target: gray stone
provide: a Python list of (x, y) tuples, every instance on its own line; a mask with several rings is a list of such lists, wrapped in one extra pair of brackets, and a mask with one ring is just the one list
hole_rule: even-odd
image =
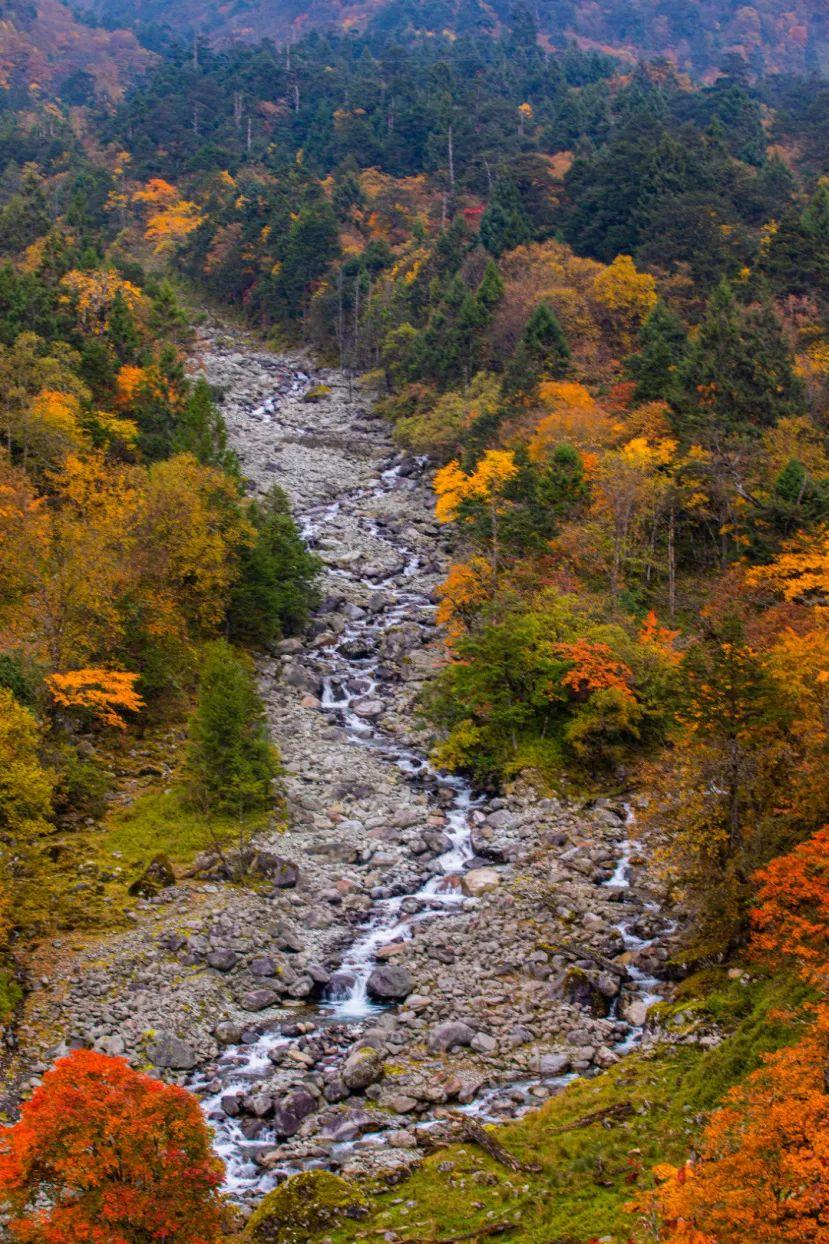
[(238, 955), (231, 949), (218, 949), (207, 956), (207, 963), (209, 967), (222, 972), (227, 972), (233, 969), (238, 961)]
[(158, 1068), (178, 1070), (189, 1070), (197, 1065), (197, 1057), (195, 1052), (189, 1044), (171, 1032), (158, 1032), (148, 1048), (147, 1055), (150, 1061)]
[(470, 1046), (475, 1035), (474, 1030), (467, 1024), (461, 1021), (447, 1021), (430, 1030), (428, 1041), (428, 1046), (431, 1052), (447, 1052), (455, 1048)]
[(305, 1118), (316, 1109), (316, 1102), (313, 1096), (305, 1089), (297, 1089), (274, 1102), (273, 1124), (274, 1130), (279, 1137), (288, 1138), (296, 1134)]
[(342, 1079), (345, 1085), (352, 1091), (362, 1091), (371, 1084), (376, 1082), (382, 1077), (383, 1071), (382, 1059), (376, 1050), (368, 1046), (363, 1046), (350, 1053), (342, 1069)]
[(393, 964), (385, 964), (374, 969), (367, 981), (367, 991), (373, 997), (382, 1001), (389, 1001), (407, 998), (414, 988), (414, 982), (408, 969), (401, 965)]
[(242, 1009), (253, 1012), (257, 1012), (274, 1005), (279, 1000), (279, 996), (274, 990), (267, 988), (259, 988), (247, 992), (240, 997), (239, 1004)]

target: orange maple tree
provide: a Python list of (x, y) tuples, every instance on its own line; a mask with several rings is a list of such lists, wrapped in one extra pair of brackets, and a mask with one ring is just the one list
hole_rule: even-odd
[(138, 674), (117, 670), (89, 668), (54, 674), (48, 677), (46, 682), (55, 703), (61, 707), (85, 710), (106, 725), (123, 728), (127, 725), (121, 713), (140, 711), (144, 706), (143, 699), (135, 689)]
[(223, 1166), (211, 1151), (209, 1133), (195, 1098), (186, 1091), (135, 1072), (123, 1060), (80, 1049), (57, 1062), (22, 1109), (20, 1121), (0, 1135), (0, 1195), (11, 1215), (8, 1225), (13, 1239), (24, 1244), (133, 1244), (140, 1240), (174, 1241), (178, 1244), (211, 1244), (221, 1238), (221, 1204), (218, 1193)]
[(561, 682), (579, 698), (585, 698), (594, 691), (614, 689), (633, 699), (631, 687), (633, 674), (629, 667), (617, 659), (609, 645), (605, 643), (580, 639), (573, 642), (556, 644), (553, 650), (572, 665), (562, 676)]
[(752, 913), (752, 948), (761, 955), (792, 958), (797, 962), (802, 975), (816, 983), (826, 984), (829, 965), (829, 825), (787, 854), (778, 857), (754, 875), (759, 886), (755, 908)]
[(655, 1169), (661, 1185), (630, 1207), (651, 1230), (650, 1237), (671, 1244), (822, 1244), (829, 1238), (829, 1099), (824, 1080), (829, 1022), (829, 1007), (818, 1009), (816, 1021), (799, 1042), (765, 1057), (765, 1062), (727, 1095), (723, 1106), (712, 1116), (703, 1137), (699, 1159), (680, 1168), (664, 1166)]

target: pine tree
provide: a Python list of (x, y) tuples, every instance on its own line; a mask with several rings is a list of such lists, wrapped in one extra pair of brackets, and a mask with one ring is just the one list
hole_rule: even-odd
[(486, 210), (481, 219), (480, 233), (481, 241), (488, 251), (497, 257), (505, 252), (530, 241), (533, 235), (532, 226), (514, 181), (508, 177), (501, 177), (496, 184)]
[(241, 553), (238, 579), (232, 593), (228, 617), (231, 637), (239, 642), (265, 646), (283, 637), (300, 633), (307, 625), (311, 610), (319, 600), (316, 582), (321, 565), (319, 559), (307, 550), (292, 518), (287, 497), (282, 489), (274, 486), (262, 504), (252, 503), (248, 514), (257, 533), (255, 543)]
[(517, 350), (505, 376), (505, 391), (509, 393), (530, 392), (541, 377), (560, 378), (567, 373), (571, 351), (560, 323), (552, 308), (546, 303), (541, 303), (530, 315)]
[(793, 371), (792, 362), (775, 315), (769, 307), (744, 309), (739, 306), (729, 285), (723, 281), (710, 299), (705, 316), (678, 377), (679, 396), (675, 399), (677, 431), (686, 439), (701, 439), (710, 446), (754, 435), (786, 416), (801, 413), (804, 406), (803, 390)]
[(214, 401), (207, 381), (202, 377), (196, 380), (173, 434), (173, 448), (175, 452), (190, 452), (204, 465), (219, 467), (234, 474), (238, 468), (235, 456), (228, 446), (226, 428), (221, 414)]
[(140, 339), (134, 316), (125, 299), (122, 290), (118, 289), (113, 300), (107, 326), (107, 336), (120, 363), (131, 363), (135, 361), (140, 345)]
[(268, 738), (263, 707), (256, 688), (252, 664), (222, 639), (206, 646), (196, 709), (189, 722), (184, 776), (190, 802), (210, 815), (221, 812), (241, 814), (269, 808), (273, 801), (272, 784), (278, 772), (278, 757)]
[(687, 354), (688, 342), (687, 335), (680, 319), (661, 303), (657, 303), (653, 310), (643, 324), (639, 334), (639, 352), (628, 359), (626, 363), (627, 372), (637, 383), (632, 399), (638, 404), (659, 400), (669, 400), (674, 390), (677, 371)]

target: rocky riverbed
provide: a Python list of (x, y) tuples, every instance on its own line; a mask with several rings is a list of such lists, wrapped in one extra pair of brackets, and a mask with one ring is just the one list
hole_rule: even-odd
[[(286, 1172), (317, 1164), (347, 1171), (402, 1167), (417, 1159), (418, 1145), (451, 1106), (491, 1118), (509, 1117), (557, 1092), (573, 1074), (594, 1074), (649, 1037), (645, 1021), (667, 953), (671, 927), (648, 892), (628, 808), (612, 798), (579, 808), (518, 786), (506, 797), (492, 798), (428, 766), (426, 733), (416, 719), (416, 696), (441, 656), (433, 596), (447, 564), (446, 536), (433, 520), (428, 464), (399, 454), (366, 395), (350, 393), (345, 378), (298, 357), (275, 358), (244, 337), (206, 328), (192, 364), (224, 393), (223, 413), (251, 493), (262, 495), (275, 483), (288, 491), (305, 536), (324, 561), (324, 599), (305, 640), (287, 640), (260, 662), (260, 686), (284, 763), (290, 827), (262, 835), (256, 844), (256, 884), (242, 889), (223, 879), (220, 862), (204, 857), (194, 875), (140, 903), (134, 927), (87, 948), (35, 994), (20, 1036), (38, 1053), (28, 1064), (35, 1077), (63, 1046), (80, 1043), (128, 1057), (200, 1092), (238, 1198), (253, 1199)], [(63, 1045), (39, 1050), (40, 1033), (58, 1029)]]

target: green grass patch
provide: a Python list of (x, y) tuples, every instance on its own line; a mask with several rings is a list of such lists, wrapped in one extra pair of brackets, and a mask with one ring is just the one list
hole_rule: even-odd
[(232, 848), (241, 838), (246, 841), (253, 831), (264, 826), (267, 817), (261, 813), (250, 814), (241, 819), (231, 816), (208, 817), (185, 806), (179, 793), (174, 791), (148, 794), (137, 799), (129, 807), (110, 813), (105, 822), (106, 839), (101, 848), (112, 855), (120, 858), (122, 865), (138, 869), (147, 865), (155, 854), (166, 854), (173, 863), (187, 864), (198, 854), (218, 844)]
[(8, 969), (0, 968), (0, 1022), (7, 1022), (23, 999), (23, 992), (20, 986)]
[(510, 1172), (472, 1144), (457, 1144), (428, 1157), (420, 1168), (394, 1188), (370, 1187), (372, 1211), (368, 1219), (342, 1223), (324, 1234), (336, 1244), (380, 1238), (389, 1231), (406, 1244), (431, 1244), (490, 1231), (500, 1239), (535, 1244), (582, 1244), (601, 1236), (622, 1244), (630, 1238), (634, 1224), (624, 1208), (639, 1188), (650, 1184), (652, 1166), (660, 1162), (683, 1161), (706, 1116), (729, 1088), (757, 1065), (763, 1054), (793, 1039), (799, 1026), (796, 1014), (786, 1020), (784, 1012), (796, 1012), (806, 1000), (804, 991), (788, 980), (720, 980), (706, 998), (695, 999), (694, 1013), (737, 1017), (731, 1035), (710, 1051), (695, 1045), (662, 1046), (651, 1052), (632, 1055), (595, 1079), (575, 1081), (564, 1093), (520, 1121), (497, 1128), (497, 1140), (523, 1162), (540, 1166), (539, 1172)]

